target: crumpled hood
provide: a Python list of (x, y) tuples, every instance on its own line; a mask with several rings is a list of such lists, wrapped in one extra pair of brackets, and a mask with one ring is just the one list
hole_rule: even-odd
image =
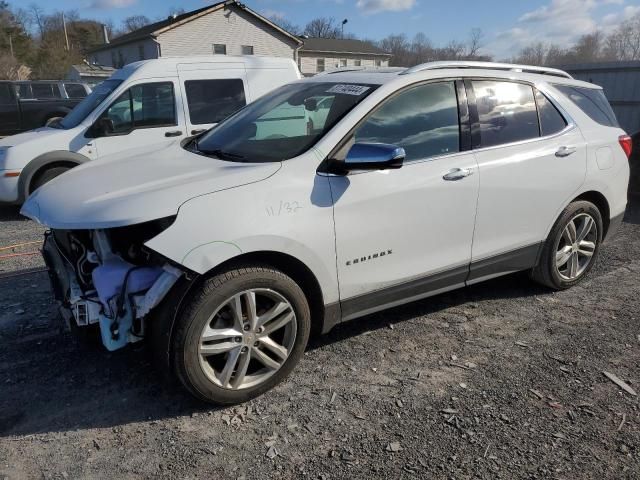
[(181, 204), (194, 197), (264, 180), (279, 170), (281, 163), (240, 163), (224, 161), (195, 154), (184, 149), (177, 143), (152, 151), (146, 147), (88, 162), (56, 178), (39, 189), (27, 199), (21, 210), (22, 214), (50, 228), (65, 229), (87, 229), (110, 228), (135, 224), (175, 215)]

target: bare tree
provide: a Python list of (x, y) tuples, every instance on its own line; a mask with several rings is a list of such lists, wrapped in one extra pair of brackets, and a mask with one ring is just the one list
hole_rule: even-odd
[(45, 17), (44, 10), (37, 4), (34, 3), (29, 6), (29, 11), (31, 22), (35, 25), (38, 30), (41, 42), (44, 38), (45, 34)]
[(273, 15), (268, 18), (270, 21), (286, 31), (294, 35), (301, 35), (302, 33), (300, 27), (281, 15)]
[(640, 14), (639, 14), (624, 22), (612, 33), (606, 39), (604, 51), (606, 57), (617, 60), (628, 61), (640, 60)]
[(122, 22), (122, 33), (129, 33), (150, 24), (151, 20), (147, 17), (143, 15), (135, 15), (125, 18)]
[(341, 29), (334, 17), (320, 17), (310, 21), (306, 26), (304, 30), (305, 34), (311, 37), (326, 38), (339, 38), (341, 35)]
[(466, 56), (471, 58), (479, 56), (479, 52), (482, 47), (482, 44), (484, 36), (482, 29), (478, 28), (473, 28), (470, 33), (470, 35), (468, 43)]

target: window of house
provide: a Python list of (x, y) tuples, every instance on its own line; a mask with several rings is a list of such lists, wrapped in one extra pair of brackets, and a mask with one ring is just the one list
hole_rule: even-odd
[(240, 48), (242, 48), (242, 55), (254, 55), (254, 47), (249, 45), (244, 45)]
[(359, 143), (383, 143), (395, 145), (405, 149), (407, 161), (425, 159), (460, 151), (460, 140), (457, 97), (454, 82), (439, 82), (414, 87), (395, 96), (386, 102), (365, 120), (355, 133), (355, 141)]
[(357, 59), (353, 61), (355, 66), (360, 67), (362, 63), (361, 60)]
[(140, 45), (139, 44), (138, 49), (139, 60), (144, 60), (145, 58), (145, 54), (144, 45)]
[(347, 67), (347, 60), (345, 59), (340, 59), (340, 67)]
[(79, 84), (69, 83), (64, 83), (64, 87), (68, 97), (71, 98), (83, 98), (87, 96), (86, 90), (83, 86)]
[(216, 80), (201, 80), (185, 81), (185, 87), (190, 119), (191, 123), (195, 125), (217, 123), (228, 117), (233, 113), (246, 105), (246, 100), (244, 86), (242, 79), (218, 79)]
[(568, 124), (562, 115), (549, 99), (537, 89), (535, 93), (540, 121), (540, 127), (542, 136), (552, 135), (562, 131)]
[(326, 71), (325, 70), (325, 59), (323, 58), (318, 58), (317, 61), (316, 70), (318, 73)]
[(377, 67), (381, 67), (382, 65), (382, 64), (381, 60), (375, 60), (375, 66)]
[(61, 98), (60, 90), (57, 84), (51, 83), (32, 83), (32, 92), (33, 98), (40, 99), (52, 99)]
[(111, 134), (125, 134), (136, 128), (145, 128), (163, 126), (176, 125), (175, 97), (172, 82), (159, 82), (135, 85), (125, 92), (103, 113), (102, 117), (111, 120), (113, 127)]
[(213, 53), (217, 55), (225, 55), (227, 54), (226, 45), (224, 44), (214, 44), (213, 47)]
[(536, 138), (540, 136), (539, 122), (532, 86), (511, 82), (489, 81), (481, 81), (472, 81), (475, 94), (480, 126), (480, 147), (488, 147)]
[(555, 87), (564, 94), (586, 114), (594, 121), (602, 125), (607, 126), (618, 127), (619, 125), (614, 112), (605, 96), (603, 91), (599, 89), (585, 88), (563, 85), (555, 85)]

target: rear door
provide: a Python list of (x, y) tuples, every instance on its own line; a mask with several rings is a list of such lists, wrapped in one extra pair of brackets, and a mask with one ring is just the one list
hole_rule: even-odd
[(12, 84), (8, 83), (0, 83), (0, 135), (9, 135), (18, 131), (20, 124), (20, 114), (18, 104)]
[(469, 281), (475, 281), (508, 272), (527, 269), (535, 264), (539, 248), (560, 210), (571, 198), (584, 181), (586, 173), (586, 143), (580, 132), (570, 121), (568, 116), (547, 96), (528, 84), (501, 80), (484, 80), (467, 80), (468, 90), (475, 94), (475, 108), (472, 101), (471, 111), (475, 121), (474, 150), (478, 164), (480, 180), (477, 217), (473, 243), (471, 271)]
[(245, 69), (242, 63), (222, 63), (183, 64), (178, 66), (179, 74), (180, 90), (183, 100), (187, 134), (194, 135), (201, 133), (220, 122), (250, 102)]

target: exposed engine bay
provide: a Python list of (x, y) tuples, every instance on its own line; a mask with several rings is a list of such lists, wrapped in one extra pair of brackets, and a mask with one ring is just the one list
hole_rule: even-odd
[(171, 217), (150, 222), (126, 227), (101, 230), (52, 230), (46, 233), (43, 251), (56, 299), (60, 304), (60, 310), (67, 323), (82, 328), (98, 324), (102, 343), (110, 352), (143, 339), (145, 335), (145, 320), (150, 311), (160, 303), (182, 275), (184, 271), (172, 265), (162, 256), (146, 248), (143, 244), (171, 225), (175, 217)]

